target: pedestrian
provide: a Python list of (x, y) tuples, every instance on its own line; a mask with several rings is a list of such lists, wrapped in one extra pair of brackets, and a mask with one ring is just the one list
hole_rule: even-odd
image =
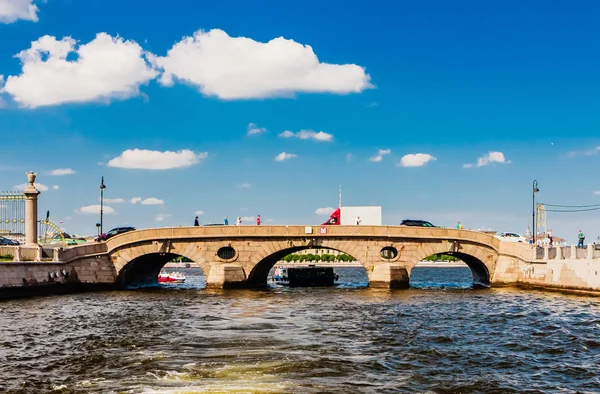
[(581, 230), (579, 230), (578, 237), (578, 246), (579, 248), (583, 248), (584, 246), (585, 235), (584, 234)]
[(549, 241), (549, 247), (552, 248), (553, 246), (553, 240), (552, 231), (550, 228), (547, 233)]
[(458, 222), (457, 223), (456, 229), (462, 230), (464, 228), (460, 221)]
[(237, 227), (238, 226), (242, 225), (242, 221), (241, 217), (238, 216), (236, 223)]
[(196, 216), (194, 222), (194, 226), (199, 226), (199, 223), (198, 216)]
[(360, 225), (361, 221), (360, 216), (357, 216), (356, 221), (356, 225)]
[(257, 215), (256, 221), (256, 225), (261, 225), (261, 220), (260, 215)]
[(229, 222), (228, 220), (228, 216), (225, 216), (224, 221), (224, 225), (227, 226), (228, 226)]

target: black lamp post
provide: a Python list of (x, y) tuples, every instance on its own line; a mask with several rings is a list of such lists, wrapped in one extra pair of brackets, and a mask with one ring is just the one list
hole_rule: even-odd
[(100, 234), (103, 234), (103, 192), (106, 187), (104, 183), (104, 177), (102, 177), (100, 188), (101, 192), (100, 201), (101, 202), (100, 207)]
[(100, 229), (101, 225), (100, 223), (96, 223), (97, 230), (98, 234), (97, 234), (99, 238), (100, 234)]
[(539, 191), (537, 179), (533, 181), (532, 194), (532, 227), (533, 231), (532, 236), (532, 245), (536, 246), (537, 244), (536, 222), (536, 215), (535, 194)]

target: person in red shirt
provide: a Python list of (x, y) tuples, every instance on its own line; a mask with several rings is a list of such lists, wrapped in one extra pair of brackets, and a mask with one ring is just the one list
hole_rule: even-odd
[(256, 219), (256, 223), (257, 225), (261, 225), (261, 219), (259, 214)]

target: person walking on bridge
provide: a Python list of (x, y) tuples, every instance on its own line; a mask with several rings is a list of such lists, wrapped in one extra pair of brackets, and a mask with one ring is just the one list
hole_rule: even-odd
[(194, 222), (194, 226), (199, 226), (199, 223), (198, 216), (196, 216)]
[(579, 229), (578, 238), (578, 247), (580, 248), (584, 248), (584, 243), (585, 237), (584, 233), (580, 230)]
[(356, 221), (356, 225), (360, 225), (361, 223), (361, 221), (360, 216), (357, 216)]
[(227, 226), (228, 226), (229, 222), (228, 220), (228, 216), (225, 216), (224, 221), (224, 225)]
[(458, 222), (456, 228), (457, 229), (462, 230), (464, 228), (462, 224), (460, 223), (462, 222)]
[(257, 215), (256, 221), (256, 225), (261, 225), (261, 219), (260, 215)]

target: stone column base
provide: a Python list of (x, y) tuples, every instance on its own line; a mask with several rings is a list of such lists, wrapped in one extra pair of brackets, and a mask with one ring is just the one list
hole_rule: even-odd
[(238, 288), (246, 287), (247, 283), (247, 278), (243, 267), (233, 264), (221, 264), (217, 265), (213, 265), (210, 269), (207, 279), (207, 288), (217, 289)]
[(385, 263), (383, 264), (375, 265), (373, 270), (369, 275), (369, 287), (378, 288), (409, 288), (409, 274), (405, 267), (401, 265), (392, 263)]

